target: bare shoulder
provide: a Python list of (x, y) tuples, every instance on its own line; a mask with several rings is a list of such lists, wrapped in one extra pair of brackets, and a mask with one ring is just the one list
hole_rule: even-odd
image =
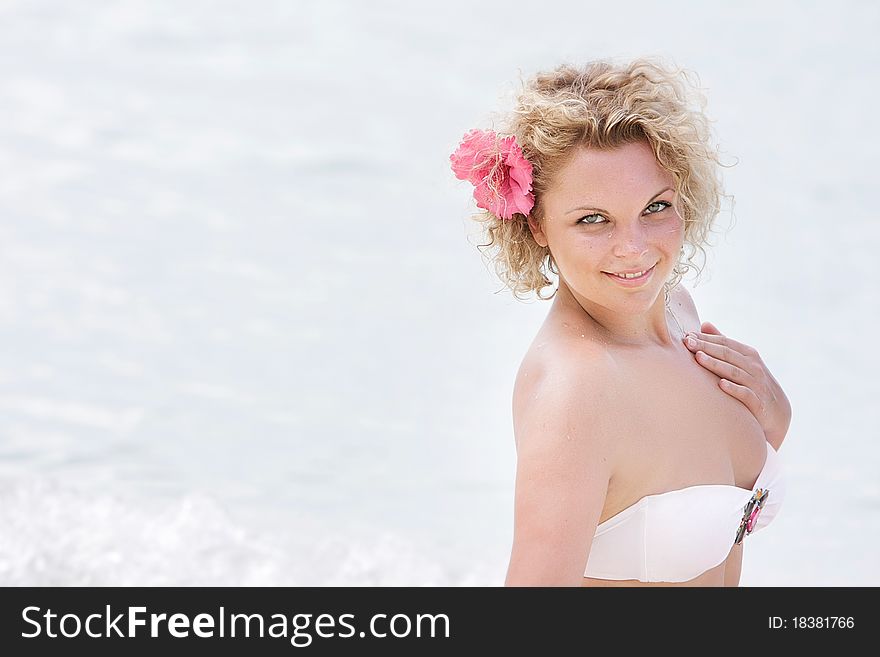
[(579, 585), (582, 579), (593, 535), (604, 505), (613, 468), (614, 414), (608, 408), (613, 396), (609, 382), (614, 370), (613, 362), (600, 345), (569, 345), (565, 348), (529, 353), (520, 368), (514, 392), (514, 426), (517, 456), (514, 515), (514, 539), (506, 585)]
[(688, 321), (684, 323), (685, 329), (699, 331), (701, 324), (696, 306), (690, 293), (684, 285), (680, 283), (670, 292), (669, 300), (671, 307), (676, 316), (687, 318)]
[[(577, 413), (585, 414), (599, 407), (599, 402), (606, 397), (613, 381), (615, 366), (614, 361), (602, 345), (587, 340), (578, 344), (570, 342), (542, 343), (537, 341), (524, 357), (517, 373), (513, 394), (513, 416), (515, 436), (518, 448), (528, 423), (541, 419), (546, 420), (543, 416), (562, 417), (573, 417)], [(583, 403), (588, 399), (595, 399), (595, 403)]]

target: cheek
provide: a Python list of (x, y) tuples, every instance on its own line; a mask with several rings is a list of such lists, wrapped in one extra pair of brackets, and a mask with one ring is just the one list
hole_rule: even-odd
[(653, 236), (659, 241), (670, 244), (675, 244), (683, 241), (684, 235), (684, 223), (676, 213), (668, 213), (670, 217), (665, 217), (653, 225), (652, 232)]
[(551, 249), (554, 254), (554, 258), (564, 274), (572, 280), (583, 274), (583, 272), (592, 270), (597, 268), (608, 259), (609, 240), (604, 237), (591, 236), (582, 234), (575, 234), (559, 240), (554, 250), (552, 242)]
[(588, 235), (581, 235), (576, 239), (570, 240), (567, 245), (570, 253), (576, 258), (583, 262), (590, 262), (604, 258), (608, 248), (608, 240), (603, 237), (592, 236)]

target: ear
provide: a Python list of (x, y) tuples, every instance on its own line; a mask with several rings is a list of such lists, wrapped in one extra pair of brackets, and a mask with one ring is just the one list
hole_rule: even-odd
[(527, 216), (528, 225), (532, 235), (538, 245), (546, 248), (548, 244), (548, 241), (544, 232), (538, 221), (531, 214)]

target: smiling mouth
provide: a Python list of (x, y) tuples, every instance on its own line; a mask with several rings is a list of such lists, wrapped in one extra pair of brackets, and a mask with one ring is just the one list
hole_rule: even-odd
[(608, 272), (603, 272), (608, 276), (622, 283), (638, 283), (647, 280), (651, 275), (657, 263), (646, 270), (632, 274), (621, 275)]
[(642, 277), (653, 269), (657, 265), (656, 264), (639, 272), (625, 273), (602, 272), (623, 279), (631, 279), (638, 278)]

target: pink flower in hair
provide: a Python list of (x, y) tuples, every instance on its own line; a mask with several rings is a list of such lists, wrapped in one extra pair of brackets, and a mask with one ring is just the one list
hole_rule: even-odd
[(534, 206), (534, 195), (532, 191), (532, 165), (524, 156), (513, 135), (501, 138), (492, 131), (483, 131), (474, 129), (467, 133), (457, 149), (450, 157), (452, 169), (458, 179), (470, 181), (476, 188), (473, 193), (477, 206), (489, 211), (503, 219), (510, 219), (517, 212), (527, 215)]

